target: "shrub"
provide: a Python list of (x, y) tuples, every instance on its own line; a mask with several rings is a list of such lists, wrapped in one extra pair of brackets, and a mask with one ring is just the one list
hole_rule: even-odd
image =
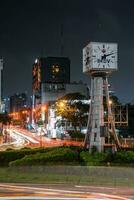
[(73, 138), (84, 139), (85, 137), (85, 135), (79, 132), (74, 132), (76, 131), (70, 133), (71, 138)]
[(112, 162), (117, 163), (134, 163), (134, 152), (132, 151), (121, 151), (119, 152), (115, 152), (117, 153), (113, 154), (112, 158)]
[(74, 162), (78, 161), (78, 154), (77, 152), (72, 150), (68, 148), (60, 148), (58, 149), (58, 148), (51, 151), (44, 153), (38, 153), (34, 155), (28, 156), (28, 155), (21, 159), (14, 161), (10, 162), (9, 166), (22, 166), (39, 165), (44, 165), (48, 163), (46, 162), (50, 163), (52, 162), (56, 164), (58, 162), (65, 163)]
[(107, 154), (105, 153), (99, 153), (97, 152), (93, 154), (86, 151), (87, 152), (82, 151), (80, 154), (81, 161), (82, 160), (85, 164), (86, 165), (103, 165), (101, 164), (105, 163), (107, 156)]
[(19, 159), (23, 158), (26, 155), (32, 155), (38, 153), (36, 152), (41, 152), (39, 153), (44, 152), (51, 151), (52, 148), (39, 148), (33, 149), (26, 148), (19, 150), (15, 150), (1, 151), (0, 154), (0, 166), (8, 166), (9, 162)]
[(87, 165), (100, 165), (104, 164), (103, 165), (108, 163), (112, 163), (121, 164), (121, 165), (124, 164), (134, 164), (134, 152), (130, 151), (119, 151), (114, 154), (110, 153), (99, 153), (97, 152), (93, 154), (91, 154), (88, 152), (81, 152), (80, 155), (82, 161), (83, 159), (83, 162)]

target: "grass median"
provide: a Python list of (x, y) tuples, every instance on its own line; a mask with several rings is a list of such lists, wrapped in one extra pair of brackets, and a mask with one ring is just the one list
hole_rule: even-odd
[(127, 186), (134, 187), (134, 172), (133, 168), (117, 167), (92, 167), (86, 166), (88, 167), (82, 166), (45, 166), (47, 167), (41, 166), (34, 167), (36, 166), (32, 167), (18, 167), (16, 168), (12, 167), (4, 168), (0, 168), (0, 182), (9, 183), (50, 183), (81, 184), (93, 185), (102, 186)]

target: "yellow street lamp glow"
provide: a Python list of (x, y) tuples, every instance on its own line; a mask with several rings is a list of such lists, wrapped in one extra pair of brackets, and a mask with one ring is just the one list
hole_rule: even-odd
[(43, 111), (41, 112), (45, 112), (46, 110), (46, 106), (42, 106), (41, 110)]
[(65, 106), (64, 102), (60, 102), (60, 107), (64, 108), (63, 107)]
[(33, 109), (33, 113), (34, 112), (37, 110)]
[(109, 105), (112, 105), (112, 100), (109, 100)]

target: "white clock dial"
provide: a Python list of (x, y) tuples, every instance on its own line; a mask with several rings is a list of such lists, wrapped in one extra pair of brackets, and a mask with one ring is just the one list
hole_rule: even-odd
[(117, 65), (117, 45), (115, 44), (111, 44), (95, 43), (93, 46), (93, 52), (95, 53), (96, 57), (97, 58), (95, 58), (93, 63), (94, 63), (93, 67), (96, 68), (96, 67), (100, 69), (114, 69)]
[(83, 60), (84, 58), (83, 65), (83, 72), (87, 72), (91, 70), (96, 70), (98, 69), (99, 71), (102, 70), (106, 71), (111, 70), (117, 70), (117, 44), (113, 43), (104, 43), (90, 42), (83, 50)]

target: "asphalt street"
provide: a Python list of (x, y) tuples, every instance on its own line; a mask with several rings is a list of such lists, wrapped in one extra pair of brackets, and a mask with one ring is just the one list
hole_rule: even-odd
[(35, 200), (44, 199), (54, 199), (61, 200), (59, 199), (74, 200), (84, 199), (95, 200), (123, 200), (134, 199), (134, 190), (133, 188), (119, 187), (121, 188), (103, 187), (88, 186), (84, 185), (85, 186), (79, 185), (73, 185), (53, 184), (2, 184), (1, 182), (0, 187), (0, 199), (4, 200), (9, 199), (18, 199), (16, 200), (25, 199), (37, 199)]

